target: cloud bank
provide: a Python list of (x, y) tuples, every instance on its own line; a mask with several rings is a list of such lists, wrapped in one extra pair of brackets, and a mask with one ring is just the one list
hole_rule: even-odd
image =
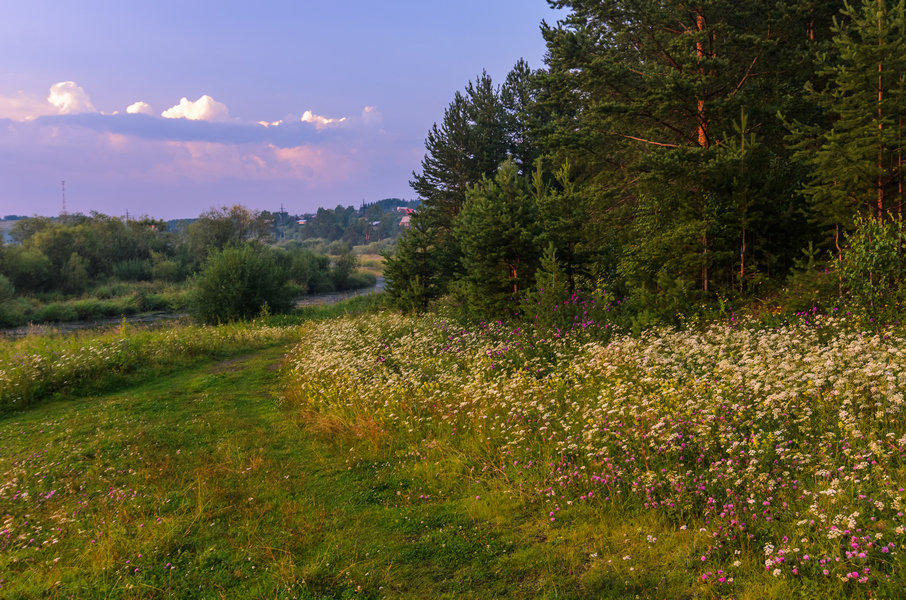
[(381, 116), (374, 106), (366, 106), (359, 115), (325, 117), (307, 108), (301, 116), (289, 114), (278, 120), (242, 121), (231, 116), (227, 105), (205, 94), (193, 101), (186, 98), (158, 114), (147, 101), (135, 101), (121, 113), (106, 114), (98, 110), (86, 91), (73, 81), (54, 83), (45, 98), (20, 92), (0, 96), (0, 181), (15, 182), (5, 188), (0, 183), (0, 202), (9, 213), (29, 213), (33, 208), (5, 208), (14, 186), (43, 186), (45, 182), (76, 177), (99, 186), (123, 186), (130, 191), (170, 185), (172, 189), (225, 186), (227, 192), (257, 184), (262, 191), (276, 185), (282, 189), (319, 193), (339, 189), (357, 189), (350, 202), (357, 202), (366, 193), (359, 190), (370, 174), (379, 173), (385, 180), (390, 172), (405, 182), (411, 167), (386, 166), (395, 159), (388, 151), (386, 135), (379, 127)]

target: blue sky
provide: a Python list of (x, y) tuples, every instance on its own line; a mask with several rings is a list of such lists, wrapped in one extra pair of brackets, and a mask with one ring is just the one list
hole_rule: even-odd
[(534, 68), (543, 67), (544, 45), (538, 28), (543, 18), (552, 23), (558, 17), (545, 0), (464, 0), (441, 2), (424, 0), (242, 1), (146, 2), (11, 0), (0, 4), (0, 214), (56, 215), (61, 209), (61, 180), (66, 180), (66, 201), (69, 212), (145, 215), (161, 218), (192, 217), (211, 207), (240, 203), (255, 209), (278, 210), (281, 205), (294, 213), (391, 197), (415, 197), (407, 182), (423, 156), (425, 135), (457, 91), (484, 69), (499, 83), (521, 56)]

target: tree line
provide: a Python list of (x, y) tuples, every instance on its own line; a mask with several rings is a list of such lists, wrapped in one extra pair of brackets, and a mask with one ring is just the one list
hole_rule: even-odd
[(426, 137), (426, 154), (411, 183), (422, 204), (385, 268), (389, 292), (397, 305), (420, 310), (436, 297), (451, 295), (477, 314), (501, 314), (516, 300), (559, 277), (567, 291), (608, 289), (638, 308), (666, 318), (694, 304), (730, 298), (763, 298), (787, 289), (800, 289), (803, 304), (824, 293), (847, 294), (875, 309), (902, 297), (903, 117), (906, 107), (906, 23), (903, 1), (865, 0), (856, 5), (836, 1), (782, 0), (676, 2), (549, 0), (568, 14), (555, 24), (540, 24), (547, 47), (546, 66), (534, 72), (521, 60), (499, 86), (484, 72), (457, 94)]
[[(145, 282), (191, 290), (191, 303), (201, 319), (212, 322), (255, 316), (265, 301), (273, 312), (291, 307), (293, 298), (303, 294), (350, 289), (374, 284), (374, 277), (356, 273), (357, 258), (345, 244), (332, 257), (303, 247), (274, 247), (275, 228), (272, 214), (237, 205), (210, 209), (178, 231), (171, 231), (164, 221), (150, 218), (124, 219), (98, 213), (16, 219), (8, 234), (13, 243), (0, 243), (0, 324), (11, 325), (35, 319), (68, 320), (55, 311), (43, 316), (36, 306), (83, 296), (109, 297), (113, 282), (130, 287)], [(214, 296), (227, 290), (228, 300), (216, 301), (204, 296)], [(108, 310), (122, 310), (121, 306), (113, 305)]]

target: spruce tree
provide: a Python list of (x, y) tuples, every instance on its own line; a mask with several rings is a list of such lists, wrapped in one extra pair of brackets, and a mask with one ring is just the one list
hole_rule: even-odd
[(530, 157), (527, 138), (521, 119), (530, 96), (527, 66), (521, 60), (507, 81), (505, 94), (486, 72), (468, 84), (463, 92), (457, 92), (447, 108), (440, 124), (434, 124), (425, 141), (426, 152), (421, 164), (421, 171), (414, 173), (410, 184), (422, 201), (411, 221), (412, 227), (401, 239), (393, 256), (387, 257), (385, 276), (391, 296), (398, 304), (418, 308), (446, 292), (449, 283), (462, 275), (461, 251), (453, 231), (454, 221), (465, 203), (467, 190), (487, 176), (493, 176), (499, 166), (515, 151), (522, 157)]

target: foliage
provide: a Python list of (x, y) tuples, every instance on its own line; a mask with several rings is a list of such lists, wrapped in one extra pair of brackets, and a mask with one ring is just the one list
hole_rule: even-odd
[[(113, 218), (99, 213), (51, 218), (18, 219), (13, 229), (15, 244), (0, 246), (0, 276), (6, 277), (16, 288), (16, 300), (4, 306), (0, 320), (7, 325), (23, 324), (31, 320), (59, 321), (86, 318), (92, 319), (151, 310), (182, 310), (185, 303), (178, 293), (152, 298), (147, 289), (152, 280), (156, 289), (165, 289), (171, 284), (179, 284), (202, 267), (209, 248), (244, 240), (267, 238), (271, 226), (269, 214), (235, 206), (210, 210), (187, 226), (174, 221), (175, 232), (169, 231), (163, 222), (145, 218), (138, 220)], [(282, 246), (285, 250), (272, 255), (280, 269), (286, 272), (296, 287), (296, 293), (317, 293), (373, 285), (374, 278), (356, 273), (348, 258), (341, 262), (342, 270), (332, 273), (329, 257), (304, 249), (296, 241)], [(338, 241), (334, 249), (325, 244), (322, 250), (335, 249), (340, 254), (350, 246)], [(379, 203), (370, 207), (383, 211), (386, 207)], [(112, 288), (120, 290), (111, 296), (107, 291)]]
[(4, 249), (2, 267), (3, 274), (9, 278), (20, 292), (36, 292), (45, 291), (52, 286), (55, 278), (53, 267), (49, 258), (38, 249), (19, 246), (9, 246)]
[(419, 312), (426, 309), (430, 301), (439, 297), (446, 291), (446, 280), (450, 278), (449, 274), (444, 272), (441, 263), (441, 258), (436, 248), (437, 228), (428, 224), (426, 220), (416, 219), (408, 229), (401, 235), (393, 252), (384, 254), (385, 261), (384, 274), (387, 292), (392, 301), (400, 308), (407, 311)]
[(86, 289), (89, 283), (88, 264), (86, 260), (77, 252), (72, 252), (62, 268), (62, 288), (64, 292), (72, 294), (80, 294)]
[(468, 84), (463, 92), (457, 92), (445, 111), (441, 124), (434, 124), (425, 141), (426, 153), (422, 161), (420, 172), (413, 173), (412, 187), (419, 195), (421, 202), (412, 219), (410, 234), (400, 239), (395, 255), (387, 257), (386, 276), (391, 297), (400, 300), (401, 304), (423, 307), (428, 301), (445, 293), (449, 284), (457, 279), (462, 270), (462, 251), (454, 234), (455, 220), (465, 205), (468, 190), (486, 177), (493, 177), (502, 163), (511, 155), (517, 159), (516, 168), (529, 169), (535, 151), (531, 148), (526, 120), (532, 93), (529, 71), (524, 61), (519, 61), (506, 80), (503, 88), (494, 85), (490, 76), (484, 73)]
[(139, 259), (132, 259), (115, 263), (113, 264), (113, 276), (118, 279), (126, 281), (148, 281), (152, 279), (153, 275), (152, 261)]
[(853, 231), (847, 235), (842, 257), (836, 265), (843, 286), (857, 307), (871, 316), (886, 314), (898, 315), (904, 291), (903, 278), (906, 269), (906, 260), (903, 255), (903, 245), (906, 241), (901, 220), (892, 218), (882, 221), (876, 218), (857, 216)]
[(848, 226), (852, 213), (870, 211), (879, 219), (895, 207), (902, 211), (902, 165), (903, 142), (902, 121), (906, 107), (906, 15), (903, 1), (863, 0), (857, 8), (847, 3), (831, 29), (833, 36), (833, 52), (822, 53), (817, 56), (818, 75), (826, 81), (821, 86), (807, 85), (808, 98), (826, 114), (830, 125), (793, 123), (790, 127), (798, 157), (811, 167), (810, 178), (804, 190), (820, 220), (830, 226)]
[(537, 204), (524, 177), (519, 176), (515, 162), (506, 161), (501, 166), (493, 180), (484, 179), (468, 191), (465, 204), (453, 223), (453, 232), (462, 253), (462, 263), (465, 273), (461, 279), (463, 292), (471, 309), (480, 315), (501, 314), (508, 299), (518, 298), (533, 281), (538, 262), (536, 246), (537, 230)]
[(231, 322), (255, 317), (265, 305), (273, 312), (281, 312), (289, 309), (292, 305), (291, 291), (287, 285), (286, 273), (278, 265), (272, 250), (251, 244), (232, 246), (210, 255), (204, 268), (195, 278), (192, 284), (190, 310), (194, 317), (205, 323)]
[(189, 225), (186, 233), (188, 245), (197, 263), (202, 264), (210, 253), (223, 250), (229, 245), (240, 245), (250, 241), (269, 241), (272, 235), (271, 225), (266, 216), (260, 211), (252, 210), (240, 205), (229, 207), (212, 208)]

